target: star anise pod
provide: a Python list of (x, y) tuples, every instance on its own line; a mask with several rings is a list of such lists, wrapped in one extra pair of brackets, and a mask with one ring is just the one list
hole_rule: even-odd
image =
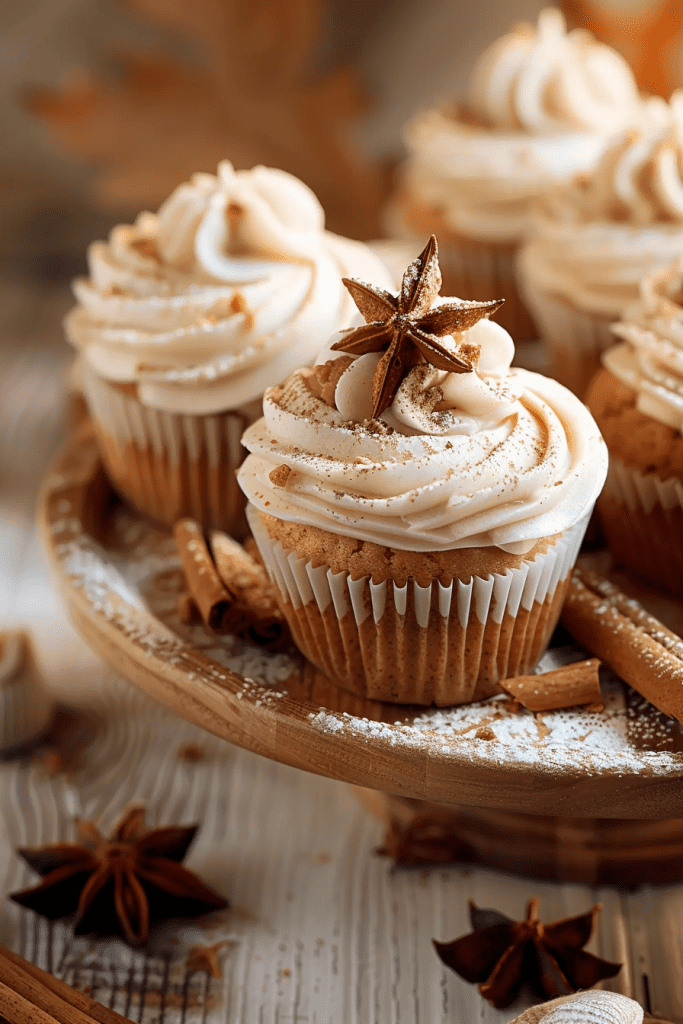
[(439, 293), (442, 282), (436, 237), (432, 235), (423, 251), (405, 270), (399, 295), (395, 296), (381, 288), (352, 279), (344, 278), (343, 282), (366, 321), (365, 325), (348, 332), (345, 337), (333, 345), (333, 349), (359, 355), (386, 350), (377, 367), (372, 384), (372, 418), (380, 416), (391, 404), (404, 377), (413, 366), (425, 360), (440, 370), (462, 373), (474, 370), (473, 362), (464, 355), (451, 351), (438, 341), (439, 337), (465, 331), (500, 308), (504, 299), (485, 302), (463, 301), (431, 307)]
[(376, 852), (382, 856), (388, 856), (398, 865), (410, 867), (420, 865), (441, 864), (453, 861), (470, 862), (477, 860), (475, 851), (463, 840), (458, 837), (449, 823), (438, 820), (428, 814), (418, 814), (407, 823), (400, 822), (395, 819), (390, 820), (382, 845)]
[(105, 838), (93, 821), (77, 820), (79, 843), (61, 843), (17, 850), (21, 857), (44, 878), (38, 885), (10, 896), (14, 901), (52, 920), (76, 913), (75, 933), (120, 934), (131, 945), (144, 944), (148, 938), (150, 921), (179, 916), (188, 917), (227, 907), (227, 901), (181, 865), (199, 826), (170, 826), (145, 832), (145, 809), (133, 805), (125, 813), (109, 838)]
[(545, 1000), (571, 994), (580, 989), (589, 989), (602, 979), (614, 977), (623, 965), (606, 961), (582, 949), (591, 936), (600, 905), (595, 906), (585, 914), (544, 925), (538, 920), (538, 900), (532, 899), (528, 904), (526, 921), (516, 922), (495, 910), (479, 908), (470, 900), (470, 916), (473, 932), (449, 943), (434, 942), (437, 953), (444, 963), (467, 981), (477, 983), (482, 996), (497, 1009), (508, 1007), (524, 983), (528, 983), (541, 1000)]

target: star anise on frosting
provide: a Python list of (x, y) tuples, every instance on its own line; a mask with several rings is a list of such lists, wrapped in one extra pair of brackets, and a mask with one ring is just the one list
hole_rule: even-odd
[(529, 902), (525, 921), (517, 922), (494, 910), (478, 908), (470, 901), (470, 916), (473, 932), (449, 943), (434, 942), (437, 953), (444, 963), (467, 981), (477, 983), (482, 996), (497, 1009), (505, 1008), (514, 1000), (523, 983), (528, 983), (543, 1001), (593, 987), (598, 981), (613, 977), (620, 971), (621, 965), (603, 960), (583, 949), (591, 936), (600, 905), (595, 906), (585, 914), (544, 925), (538, 920), (538, 900), (532, 898)]
[(94, 821), (77, 820), (78, 843), (61, 843), (17, 850), (21, 857), (44, 878), (38, 885), (10, 896), (14, 901), (52, 920), (76, 914), (74, 933), (120, 934), (130, 945), (144, 944), (148, 938), (150, 921), (179, 916), (190, 917), (228, 906), (226, 899), (211, 889), (181, 864), (199, 826), (168, 826), (145, 832), (145, 813), (142, 807), (133, 805), (125, 812), (109, 838), (104, 838)]
[(396, 297), (382, 288), (344, 277), (343, 282), (366, 321), (365, 325), (348, 332), (345, 337), (332, 346), (333, 350), (344, 351), (357, 356), (373, 352), (385, 351), (374, 374), (372, 386), (372, 418), (379, 417), (391, 404), (405, 375), (417, 363), (425, 360), (438, 369), (460, 373), (474, 370), (473, 362), (463, 354), (452, 351), (437, 340), (441, 337), (465, 331), (500, 308), (504, 299), (485, 302), (461, 301), (432, 307), (442, 285), (436, 237), (432, 235), (423, 251), (404, 271), (400, 292)]

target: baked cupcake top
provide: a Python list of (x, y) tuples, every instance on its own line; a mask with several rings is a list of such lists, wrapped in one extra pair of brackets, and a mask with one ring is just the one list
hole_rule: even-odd
[(472, 73), (466, 110), (430, 111), (412, 120), (405, 136), (411, 155), (405, 170), (406, 188), (426, 205), (442, 208), (447, 225), (469, 236), (501, 240), (518, 238), (525, 229), (529, 202), (545, 189), (570, 178), (574, 173), (591, 169), (603, 151), (607, 138), (632, 123), (642, 105), (633, 74), (622, 57), (581, 29), (567, 32), (563, 14), (553, 7), (540, 12), (537, 27), (523, 23), (493, 43), (481, 56)]
[(142, 213), (133, 224), (114, 227), (107, 242), (93, 242), (88, 253), (90, 277), (77, 279), (73, 287), (78, 303), (65, 322), (67, 338), (81, 351), (94, 372), (108, 380), (136, 386), (142, 404), (178, 413), (203, 414), (239, 407), (259, 398), (267, 385), (315, 358), (321, 334), (347, 325), (355, 312), (353, 302), (341, 283), (340, 275), (351, 273), (374, 276), (389, 284), (386, 269), (365, 245), (325, 232), (323, 209), (310, 189), (288, 172), (262, 167), (236, 172), (230, 163), (222, 162), (216, 175), (196, 174), (172, 193), (156, 214)]
[(652, 268), (668, 265), (683, 249), (683, 92), (676, 92), (669, 103), (654, 98), (645, 105), (637, 125), (611, 143), (592, 176), (578, 177), (569, 185), (559, 188), (540, 200), (534, 212), (531, 237), (521, 256), (521, 270), (546, 290), (565, 297), (589, 313), (617, 317), (627, 303), (636, 298), (639, 280)]
[(500, 303), (474, 303), (438, 297), (441, 282), (435, 238), (407, 269), (398, 297), (357, 281), (346, 282), (368, 323), (338, 336), (322, 352), (314, 369), (298, 369), (280, 386), (268, 389), (264, 398), (264, 417), (246, 431), (242, 441), (250, 453), (237, 475), (241, 486), (255, 507), (278, 518), (393, 548), (416, 551), (434, 551), (494, 545), (516, 555), (530, 550), (539, 539), (562, 532), (588, 514), (605, 479), (607, 459), (605, 446), (590, 413), (570, 392), (551, 379), (510, 366), (515, 347), (507, 331), (487, 318)]
[(623, 341), (603, 353), (602, 360), (606, 368), (637, 393), (636, 408), (642, 413), (683, 433), (683, 258), (679, 258), (673, 265), (646, 276), (640, 284), (640, 298), (626, 310), (622, 321), (612, 326), (612, 330)]

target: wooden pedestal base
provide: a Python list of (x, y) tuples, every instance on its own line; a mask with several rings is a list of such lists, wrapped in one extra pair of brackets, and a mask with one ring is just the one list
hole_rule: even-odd
[(415, 865), (455, 861), (475, 863), (532, 877), (595, 884), (611, 884), (631, 888), (644, 884), (665, 884), (683, 881), (683, 819), (642, 820), (562, 818), (449, 805), (397, 796), (354, 787), (356, 794), (369, 809), (387, 824), (383, 851), (398, 864)]

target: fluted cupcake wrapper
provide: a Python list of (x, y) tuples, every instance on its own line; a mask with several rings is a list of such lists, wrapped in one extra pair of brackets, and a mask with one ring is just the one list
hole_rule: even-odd
[(346, 570), (335, 574), (329, 565), (315, 566), (270, 536), (257, 511), (249, 505), (246, 514), (264, 563), (278, 590), (280, 603), (300, 650), (329, 678), (344, 689), (375, 699), (400, 703), (451, 705), (468, 702), (501, 692), (499, 679), (531, 671), (545, 650), (560, 613), (566, 587), (586, 529), (587, 517), (564, 533), (542, 553), (505, 573), (442, 583), (436, 578), (426, 587), (411, 579), (401, 586), (389, 579), (375, 584), (369, 576), (354, 580)]
[(639, 470), (626, 466), (621, 460), (611, 455), (607, 481), (597, 504), (601, 522), (609, 548), (616, 562), (637, 578), (657, 588), (683, 598), (683, 482), (676, 478), (665, 479), (653, 473), (644, 474)]
[(84, 394), (94, 424), (105, 469), (114, 487), (133, 505), (159, 523), (170, 526), (180, 518), (189, 516), (196, 519), (207, 529), (220, 529), (240, 537), (245, 531), (244, 509), (245, 500), (235, 478), (235, 472), (247, 453), (240, 444), (243, 432), (260, 414), (260, 404), (210, 415), (179, 414), (148, 407), (119, 387), (106, 381), (86, 368), (83, 377)]
[(567, 300), (544, 291), (527, 278), (520, 275), (519, 287), (525, 302), (538, 326), (541, 338), (550, 359), (550, 375), (574, 392), (579, 398), (583, 399), (592, 378), (601, 366), (600, 356), (603, 351), (615, 343), (616, 339), (610, 328), (617, 318), (589, 313), (575, 307)]
[(22, 747), (45, 731), (54, 714), (54, 703), (42, 685), (27, 637), (22, 631), (0, 631), (0, 753)]

